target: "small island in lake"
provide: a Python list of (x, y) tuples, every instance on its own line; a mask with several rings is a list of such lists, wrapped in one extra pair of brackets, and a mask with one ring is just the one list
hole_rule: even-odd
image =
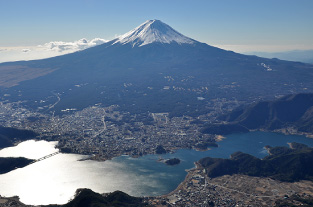
[(176, 158), (171, 158), (173, 159), (169, 159), (165, 161), (165, 164), (170, 165), (176, 165), (180, 163), (181, 162), (180, 159)]

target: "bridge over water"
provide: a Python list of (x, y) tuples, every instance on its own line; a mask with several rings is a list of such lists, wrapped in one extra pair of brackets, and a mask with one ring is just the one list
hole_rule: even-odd
[(57, 152), (55, 152), (40, 158), (35, 160), (31, 163), (29, 164), (31, 164), (44, 160), (56, 155), (60, 153), (59, 151)]

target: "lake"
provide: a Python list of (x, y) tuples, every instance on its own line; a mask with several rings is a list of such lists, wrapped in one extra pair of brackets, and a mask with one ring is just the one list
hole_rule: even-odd
[[(266, 151), (263, 147), (267, 145), (274, 146), (288, 146), (287, 142), (296, 142), (306, 144), (313, 147), (313, 139), (302, 136), (288, 135), (266, 132), (248, 132), (250, 133), (235, 134), (229, 135), (223, 140), (218, 142), (219, 147), (203, 152), (192, 150), (182, 149), (173, 154), (160, 155), (162, 158), (166, 159), (175, 157), (181, 159), (181, 164), (174, 166), (168, 166), (161, 162), (157, 162), (159, 155), (148, 155), (138, 158), (133, 158), (126, 156), (121, 156), (104, 162), (100, 162), (88, 160), (84, 161), (78, 161), (87, 157), (83, 155), (67, 154), (58, 154), (45, 160), (36, 163), (20, 169), (15, 170), (5, 174), (0, 175), (0, 195), (5, 196), (11, 196), (18, 195), (22, 201), (26, 204), (38, 205), (43, 204), (63, 204), (72, 198), (77, 188), (89, 188), (96, 192), (103, 193), (120, 190), (134, 196), (155, 196), (169, 193), (177, 187), (184, 179), (187, 173), (185, 170), (194, 167), (194, 162), (204, 157), (210, 156), (214, 157), (227, 158), (233, 153), (237, 151), (245, 152), (261, 158), (267, 155)], [(54, 147), (58, 142), (35, 141), (31, 140), (21, 143), (14, 147), (7, 148), (0, 150), (0, 157), (16, 157), (21, 156), (29, 158), (36, 159), (57, 151)]]

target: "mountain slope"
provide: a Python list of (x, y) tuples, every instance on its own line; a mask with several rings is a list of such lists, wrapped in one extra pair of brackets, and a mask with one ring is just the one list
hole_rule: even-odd
[(313, 94), (297, 94), (295, 95), (288, 95), (274, 101), (264, 101), (253, 104), (244, 109), (237, 111), (236, 110), (226, 116), (226, 120), (230, 122), (235, 123), (250, 129), (258, 129), (260, 128), (272, 130), (290, 126), (293, 127), (298, 128), (299, 131), (306, 132), (313, 132), (312, 123), (313, 125)]
[(14, 142), (19, 141), (23, 141), (34, 138), (34, 137), (38, 135), (38, 134), (32, 131), (28, 130), (22, 130), (10, 127), (4, 127), (0, 126), (0, 149), (7, 147), (13, 146)]
[[(238, 174), (242, 174), (251, 176), (264, 177), (270, 177), (274, 179), (282, 181), (293, 182), (301, 180), (313, 180), (313, 169), (311, 164), (313, 160), (313, 149), (308, 147), (300, 149), (290, 149), (286, 147), (277, 147), (269, 149), (276, 152), (262, 159), (262, 160), (245, 153), (239, 152), (232, 154), (230, 159), (210, 158), (211, 157), (203, 158), (199, 161), (200, 165), (205, 168), (209, 177), (216, 177), (226, 175)], [(284, 153), (277, 153), (277, 151), (282, 152)]]
[(134, 113), (157, 112), (171, 112), (172, 116), (190, 115), (194, 116), (210, 112), (212, 108), (212, 100), (223, 98), (227, 100), (237, 100), (247, 102), (251, 102), (258, 99), (270, 99), (277, 95), (287, 94), (306, 91), (313, 91), (313, 65), (243, 55), (229, 51), (227, 51), (198, 42), (179, 33), (161, 21), (155, 20), (150, 20), (122, 36), (104, 44), (78, 52), (62, 56), (42, 60), (18, 62), (0, 64), (0, 68), (17, 67), (23, 67), (37, 72), (36, 76), (25, 78), (15, 86), (0, 89), (2, 94), (9, 94), (2, 96), (1, 100), (18, 101), (23, 100), (26, 106), (46, 112), (53, 111), (60, 114), (62, 109), (71, 108), (81, 109), (94, 104), (101, 103), (106, 106), (114, 104), (120, 105), (121, 109)]

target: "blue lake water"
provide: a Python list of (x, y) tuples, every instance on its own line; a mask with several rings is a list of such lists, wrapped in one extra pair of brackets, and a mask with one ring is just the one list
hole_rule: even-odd
[[(89, 161), (77, 161), (86, 157), (82, 155), (66, 154), (60, 154), (40, 162), (28, 166), (24, 168), (15, 170), (6, 174), (0, 175), (0, 195), (5, 196), (11, 196), (16, 195), (20, 196), (22, 202), (35, 205), (46, 204), (60, 204), (65, 203), (74, 195), (76, 188), (89, 188), (97, 192), (102, 193), (111, 192), (117, 190), (121, 190), (131, 195), (138, 196), (152, 196), (165, 194), (175, 189), (184, 179), (187, 173), (185, 170), (194, 167), (194, 162), (204, 157), (210, 156), (214, 157), (227, 158), (233, 153), (237, 151), (245, 152), (261, 158), (267, 155), (263, 147), (267, 145), (274, 146), (288, 146), (287, 142), (296, 142), (306, 144), (313, 147), (313, 139), (302, 136), (286, 135), (276, 133), (262, 132), (250, 132), (248, 133), (228, 135), (225, 139), (218, 143), (219, 147), (204, 152), (184, 149), (180, 150), (173, 154), (169, 154), (161, 155), (162, 158), (166, 159), (175, 157), (181, 159), (181, 164), (174, 166), (168, 166), (163, 163), (156, 161), (161, 157), (158, 155), (148, 155), (138, 158), (133, 158), (126, 156), (122, 156), (103, 162)], [(57, 142), (33, 141), (27, 141), (15, 147), (0, 150), (0, 157), (17, 156), (22, 156), (35, 159), (56, 151), (54, 146)]]

